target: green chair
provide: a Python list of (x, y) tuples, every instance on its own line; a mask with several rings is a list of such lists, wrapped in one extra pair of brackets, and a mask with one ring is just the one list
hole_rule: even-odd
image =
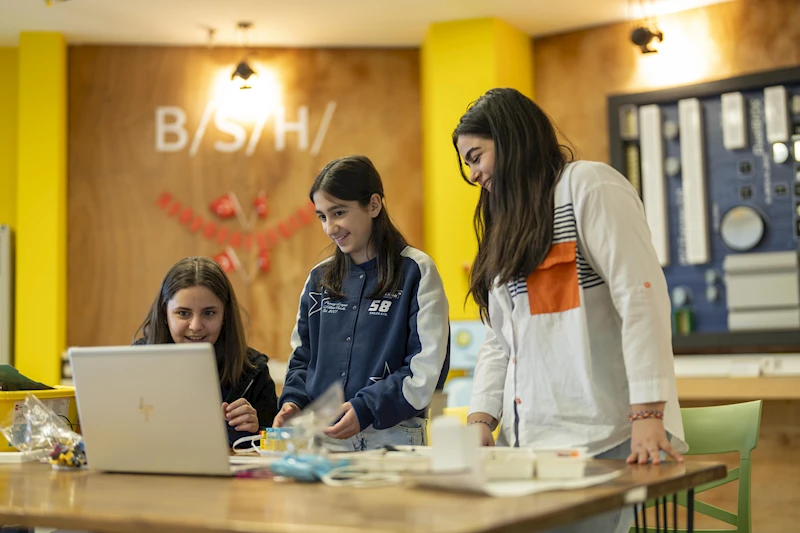
[[(761, 418), (762, 400), (742, 403), (709, 407), (685, 408), (681, 410), (686, 442), (689, 446), (689, 451), (684, 455), (703, 455), (738, 452), (740, 459), (739, 466), (729, 470), (727, 476), (723, 479), (700, 486), (695, 489), (695, 495), (739, 479), (738, 492), (737, 513), (730, 512), (700, 501), (694, 501), (694, 508), (696, 512), (735, 526), (734, 528), (705, 530), (694, 529), (694, 533), (717, 533), (721, 532), (750, 533), (752, 529), (751, 506), (751, 452), (757, 447)], [(678, 504), (685, 507), (687, 503), (687, 493), (679, 493)], [(644, 528), (640, 527), (639, 532), (654, 533), (655, 528)], [(653, 507), (655, 502), (649, 501), (645, 507)]]

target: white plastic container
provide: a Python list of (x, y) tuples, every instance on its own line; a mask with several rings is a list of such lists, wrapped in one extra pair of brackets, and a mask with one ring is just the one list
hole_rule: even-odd
[(573, 448), (559, 448), (535, 449), (536, 459), (536, 477), (543, 480), (552, 479), (574, 479), (581, 478), (585, 476), (586, 465), (589, 458), (586, 454), (586, 448), (580, 447)]
[(443, 472), (464, 470), (477, 471), (480, 466), (480, 437), (479, 428), (475, 426), (465, 426), (455, 417), (440, 416), (431, 422), (431, 437), (433, 444), (431, 448), (431, 472)]
[(532, 449), (528, 448), (484, 447), (482, 451), (482, 460), (484, 475), (488, 481), (527, 480), (534, 479), (536, 456)]

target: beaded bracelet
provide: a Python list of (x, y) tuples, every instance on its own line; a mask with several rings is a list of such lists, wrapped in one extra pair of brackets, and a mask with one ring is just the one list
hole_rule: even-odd
[(492, 430), (492, 426), (490, 422), (483, 420), (475, 420), (470, 422), (469, 421), (468, 425), (473, 425), (477, 423), (484, 424), (491, 430)]
[(639, 411), (629, 414), (628, 419), (632, 422), (637, 420), (650, 419), (663, 419), (664, 414), (663, 411), (655, 410), (642, 410), (644, 411)]

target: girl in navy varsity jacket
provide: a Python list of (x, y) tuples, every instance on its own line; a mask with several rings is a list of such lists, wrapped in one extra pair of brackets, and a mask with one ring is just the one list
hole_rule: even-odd
[(346, 401), (341, 419), (325, 431), (325, 445), (330, 448), (353, 451), (378, 448), (386, 445), (421, 444), (425, 443), (425, 421), (423, 417), (435, 390), (442, 388), (449, 368), (449, 338), (448, 305), (439, 273), (430, 257), (409, 245), (393, 224), (386, 210), (382, 181), (371, 161), (362, 155), (336, 159), (327, 165), (316, 178), (310, 193), (323, 229), (337, 246), (333, 256), (312, 269), (301, 295), (296, 324), (291, 341), (293, 350), (274, 426), (278, 427), (297, 414), (336, 381), (342, 382)]

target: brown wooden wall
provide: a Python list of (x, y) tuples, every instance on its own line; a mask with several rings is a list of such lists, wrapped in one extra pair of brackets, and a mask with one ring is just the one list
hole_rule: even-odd
[[(210, 100), (215, 99), (215, 79), (230, 76), (243, 51), (232, 49), (89, 46), (72, 46), (69, 51), (69, 116), (68, 341), (70, 345), (128, 344), (157, 292), (161, 279), (175, 261), (189, 255), (213, 256), (237, 241), (232, 232), (243, 229), (236, 219), (222, 221), (211, 214), (209, 203), (233, 190), (248, 215), (254, 198), (261, 189), (268, 193), (269, 216), (242, 233), (237, 254), (252, 277), (257, 271), (259, 245), (270, 247), (271, 271), (257, 275), (249, 286), (238, 273), (230, 274), (238, 296), (250, 316), (250, 345), (278, 359), (286, 359), (300, 293), (309, 269), (330, 253), (329, 242), (315, 218), (308, 224), (297, 211), (308, 203), (307, 194), (316, 173), (332, 158), (359, 152), (370, 156), (383, 176), (390, 213), (411, 243), (422, 247), (421, 129), (417, 50), (256, 50), (252, 64), (273, 69), (281, 91), (286, 123), (296, 123), (304, 105), (308, 111), (306, 148), (301, 148), (299, 133), (287, 131), (283, 150), (276, 149), (275, 113), (267, 119), (251, 156), (246, 153), (256, 125), (240, 120), (246, 134), (242, 148), (232, 152), (217, 151), (215, 143), (235, 144), (236, 137), (217, 128), (212, 116), (193, 156), (190, 152)], [(185, 112), (187, 139), (181, 148), (179, 134), (163, 136), (178, 151), (156, 151), (156, 109), (162, 106), (178, 107)], [(311, 153), (326, 110), (330, 111), (335, 102), (326, 136), (316, 155)], [(156, 204), (165, 192), (172, 196), (161, 206)], [(203, 224), (192, 232), (193, 221)], [(246, 235), (252, 235), (248, 252)]]
[(738, 0), (658, 18), (665, 38), (657, 53), (644, 55), (629, 40), (630, 24), (617, 24), (542, 38), (534, 40), (536, 99), (570, 141), (576, 146), (581, 158), (609, 162), (606, 105), (608, 95), (640, 92), (722, 79), (754, 72), (800, 65), (800, 3), (796, 0)]

